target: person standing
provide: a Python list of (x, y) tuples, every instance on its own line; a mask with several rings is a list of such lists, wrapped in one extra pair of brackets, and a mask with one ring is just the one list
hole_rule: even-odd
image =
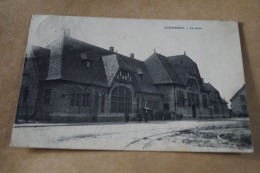
[(147, 124), (148, 118), (148, 113), (146, 109), (144, 112), (144, 119)]
[(129, 120), (129, 114), (127, 110), (125, 113), (125, 122), (128, 122)]
[(140, 111), (137, 111), (137, 117), (140, 124), (142, 120), (142, 116)]

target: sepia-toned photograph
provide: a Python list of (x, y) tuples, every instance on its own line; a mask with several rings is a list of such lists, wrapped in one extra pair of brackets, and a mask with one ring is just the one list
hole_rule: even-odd
[(248, 153), (253, 152), (245, 81), (238, 26), (237, 22), (231, 21), (130, 19), (36, 15), (32, 15), (25, 57), (23, 71), (15, 121), (12, 134), (11, 145), (15, 147), (46, 148), (99, 150), (168, 151), (197, 152), (225, 152)]

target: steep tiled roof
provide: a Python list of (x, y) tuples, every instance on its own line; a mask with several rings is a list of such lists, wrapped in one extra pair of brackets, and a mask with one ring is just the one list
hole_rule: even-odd
[[(38, 77), (37, 75), (38, 80), (43, 80), (47, 78), (48, 72), (49, 62), (50, 50), (45, 48), (33, 45), (28, 49), (26, 61), (24, 68), (24, 73), (29, 73), (33, 70), (37, 73)], [(32, 67), (27, 67), (30, 66)], [(33, 69), (31, 68), (35, 68)]]
[(203, 81), (203, 85), (206, 90), (210, 91), (209, 94), (209, 100), (211, 101), (215, 101), (217, 99), (223, 103), (226, 103), (226, 101), (222, 99), (220, 95), (218, 90), (212, 85), (209, 83), (204, 83)]
[(180, 79), (179, 75), (176, 73), (175, 68), (173, 68), (166, 57), (160, 54), (156, 53), (157, 56), (164, 69), (167, 73), (172, 82), (176, 84), (182, 84), (182, 85), (184, 84)]
[[(113, 52), (109, 51), (93, 45), (84, 42), (73, 38), (68, 36), (61, 36), (53, 42), (46, 47), (51, 50), (47, 80), (55, 80), (59, 79), (88, 84), (92, 84), (104, 86), (108, 86), (108, 84), (102, 59), (102, 56), (106, 55), (113, 54)], [(90, 61), (90, 66), (87, 65), (87, 61)], [(82, 54), (84, 54), (86, 58), (82, 58)]]
[(180, 80), (184, 85), (186, 85), (190, 77), (191, 72), (191, 68), (195, 69), (194, 70), (194, 74), (198, 81), (200, 86), (203, 87), (203, 86), (200, 74), (196, 63), (192, 60), (186, 55), (176, 55), (178, 56), (173, 56), (167, 57), (168, 62), (170, 63), (173, 69), (174, 69)]
[[(134, 86), (137, 90), (138, 92), (153, 93), (157, 93), (156, 89), (153, 85), (153, 83), (150, 76), (143, 61), (142, 61), (124, 56), (119, 54), (112, 54), (114, 55), (103, 56), (102, 58), (104, 63), (106, 74), (108, 81), (109, 85), (111, 85), (114, 79), (116, 74), (119, 69), (128, 71), (133, 73), (135, 77), (135, 81)], [(140, 74), (145, 76), (141, 78)]]
[[(153, 84), (151, 77), (143, 61), (126, 57), (126, 56), (119, 55), (117, 56), (119, 67), (119, 68), (129, 70), (133, 72), (134, 72), (138, 87), (137, 85), (137, 89), (138, 88), (140, 92), (151, 93), (157, 93), (157, 91), (154, 85)], [(140, 73), (141, 70), (143, 77), (143, 79), (138, 72)]]
[(169, 63), (165, 57), (156, 53), (154, 53), (148, 58), (144, 61), (147, 68), (152, 78), (153, 83), (156, 84), (165, 84), (174, 83), (181, 84), (181, 81), (179, 81), (178, 77), (174, 71), (175, 70), (171, 68)]
[(212, 92), (218, 91), (209, 83), (203, 83), (205, 89), (209, 91), (214, 91)]
[(119, 65), (117, 60), (117, 56), (116, 54), (112, 54), (112, 55), (103, 56), (102, 58), (105, 70), (106, 76), (108, 83), (109, 87), (111, 85), (114, 79), (119, 68)]
[[(135, 88), (140, 92), (153, 93), (157, 92), (154, 86), (150, 76), (143, 61), (138, 60), (119, 54), (110, 51), (90, 44), (84, 42), (70, 37), (71, 36), (62, 36), (46, 47), (52, 51), (53, 51), (50, 56), (50, 65), (47, 80), (54, 80), (59, 79), (82, 83), (99, 85), (109, 87), (112, 83), (118, 70), (122, 69), (135, 73), (136, 84)], [(142, 80), (139, 75), (140, 71), (143, 73), (144, 77)], [(89, 66), (87, 65), (87, 61), (89, 61)]]
[(99, 85), (104, 86), (108, 86), (108, 83), (103, 62), (102, 60), (102, 56), (110, 55), (114, 53), (113, 52), (101, 48), (84, 42), (78, 40), (70, 37), (65, 37), (64, 42), (63, 50), (62, 67), (62, 79), (68, 80), (81, 83)]
[[(50, 52), (50, 57), (48, 70), (48, 74), (46, 80), (56, 80), (58, 79), (71, 81), (88, 84), (91, 84), (109, 87), (112, 83), (118, 70), (123, 69), (132, 72), (135, 76), (136, 84), (135, 88), (137, 88), (139, 92), (157, 93), (156, 88), (153, 84), (167, 84), (172, 83), (182, 85), (187, 85), (187, 82), (191, 74), (190, 70), (191, 68), (195, 70), (194, 74), (198, 81), (201, 88), (206, 90), (211, 91), (213, 86), (211, 87), (203, 84), (198, 69), (197, 64), (191, 60), (188, 56), (184, 55), (166, 57), (160, 54), (156, 53), (153, 54), (143, 62), (139, 60), (128, 57), (84, 42), (70, 37), (71, 36), (61, 36), (46, 47)], [(141, 77), (143, 74), (144, 78)]]

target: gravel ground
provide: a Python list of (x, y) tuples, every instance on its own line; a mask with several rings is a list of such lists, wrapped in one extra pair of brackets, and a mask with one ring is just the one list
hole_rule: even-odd
[(151, 121), (147, 123), (129, 122), (131, 123), (111, 123), (67, 124), (42, 124), (44, 123), (19, 124), (14, 126), (11, 145), (19, 147), (48, 148), (88, 149), (101, 150), (136, 150), (140, 151), (144, 150), (155, 151), (176, 151), (209, 152), (252, 152), (251, 135), (248, 118), (234, 118), (232, 119), (222, 119), (213, 121), (205, 120), (168, 121)]

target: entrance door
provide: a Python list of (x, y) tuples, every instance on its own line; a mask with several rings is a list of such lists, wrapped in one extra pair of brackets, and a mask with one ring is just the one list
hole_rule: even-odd
[(192, 114), (193, 118), (196, 118), (196, 105), (194, 104), (192, 104)]
[(165, 111), (169, 111), (169, 104), (165, 103), (163, 106), (163, 110)]

